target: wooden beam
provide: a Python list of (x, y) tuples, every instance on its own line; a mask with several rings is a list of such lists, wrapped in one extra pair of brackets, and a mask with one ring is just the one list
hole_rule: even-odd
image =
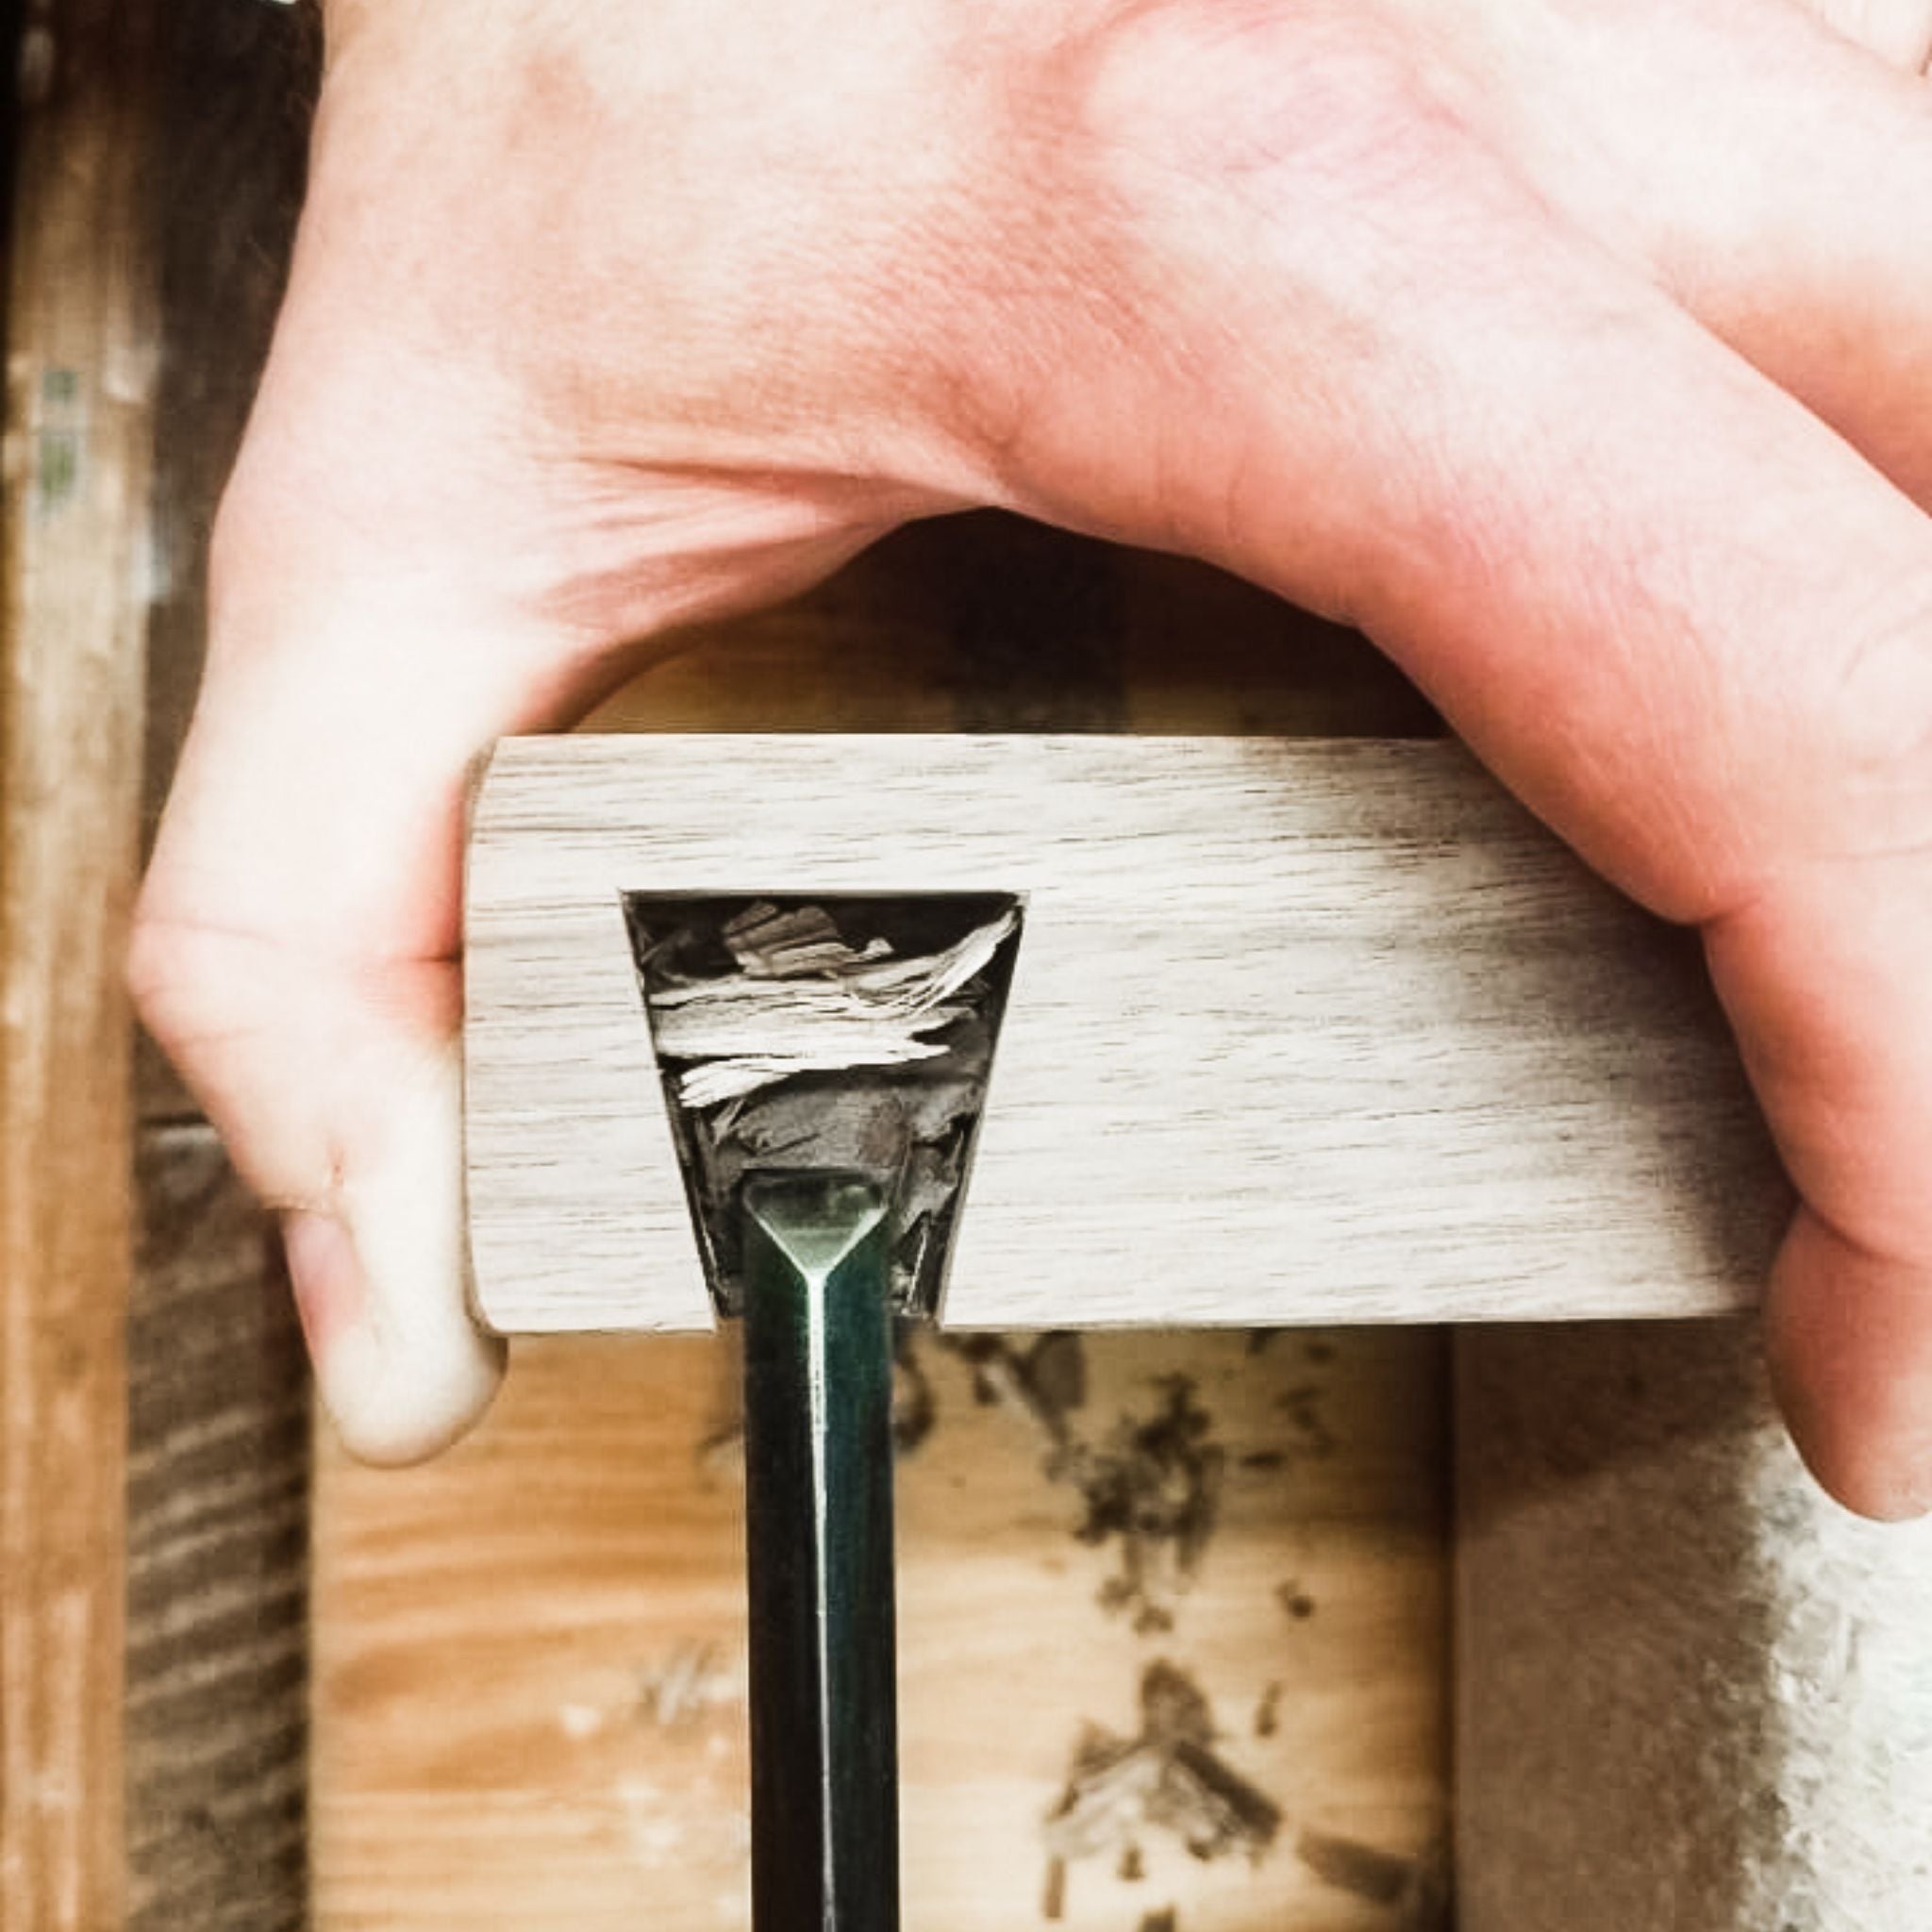
[(129, 1019), (122, 991), (123, 939), (136, 865), (144, 617), (149, 580), (146, 520), (154, 369), (152, 240), (142, 217), (152, 8), (100, 0), (31, 7), (19, 70), (22, 92), (8, 316), (4, 632), (0, 632), (0, 1920), (25, 1932), (97, 1932), (120, 1923), (123, 1907), (121, 1725), (125, 1403), (123, 1322), (129, 1266)]
[(469, 1194), (476, 1284), (486, 1315), (505, 1330), (695, 1328), (709, 1316), (618, 899), (621, 893), (1019, 893), (1025, 917), (944, 1312), (963, 1327), (1693, 1315), (1749, 1300), (1786, 1209), (1783, 1186), (1690, 941), (1649, 919), (1594, 878), (1453, 745), (1424, 742), (879, 736), (515, 741), (501, 745), (474, 802), (466, 938)]
[[(143, 1038), (136, 1057), (138, 1231), (128, 1336), (129, 1406), (125, 1781), (129, 1932), (296, 1932), (307, 1924), (308, 1374), (272, 1216), (251, 1201), (175, 1074)], [(152, 236), (163, 268), (157, 323), (156, 460), (148, 511), (157, 578), (148, 606), (142, 824), (151, 832), (174, 770), (199, 681), (207, 617), (205, 543), (268, 344), (300, 201), (322, 25), (315, 9), (240, 5), (160, 8), (155, 73)]]

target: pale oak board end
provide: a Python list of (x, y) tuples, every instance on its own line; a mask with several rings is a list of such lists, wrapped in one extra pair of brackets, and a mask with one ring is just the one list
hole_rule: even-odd
[(711, 1319), (620, 906), (621, 892), (841, 894), (1017, 892), (1026, 916), (947, 1291), (944, 1320), (962, 1327), (1570, 1319), (1707, 1314), (1752, 1300), (1786, 1210), (1788, 1194), (1690, 939), (1646, 916), (1593, 876), (1455, 745), (1429, 741), (1063, 737), (651, 735), (504, 741), (473, 801), (466, 914), (467, 1183), (476, 1294), (485, 1318), (505, 1331), (699, 1329)]

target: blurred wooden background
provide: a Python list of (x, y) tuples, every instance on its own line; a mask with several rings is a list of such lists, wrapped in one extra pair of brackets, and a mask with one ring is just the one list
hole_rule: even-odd
[[(317, 47), (308, 13), (238, 0), (38, 0), (16, 10), (9, 283), (0, 958), (6, 979), (0, 1240), (0, 1921), (20, 1930), (730, 1927), (746, 1922), (741, 1557), (728, 1341), (568, 1341), (519, 1346), (500, 1406), (473, 1440), (429, 1469), (387, 1475), (352, 1467), (312, 1419), (270, 1231), (169, 1071), (143, 1048), (131, 1083), (115, 958), (131, 882), (191, 708), (203, 628), (201, 547), (265, 345), (298, 203)], [(1414, 1331), (918, 1344), (902, 1374), (907, 1919), (939, 1932), (1049, 1924), (1135, 1932), (1424, 1932), (1447, 1924), (1445, 1374), (1440, 1338)], [(605, 708), (602, 727), (1411, 732), (1432, 728), (1426, 709), (1358, 641), (1199, 568), (980, 515), (905, 530), (803, 601), (702, 635)], [(1112, 1501), (1068, 1478), (1069, 1440), (1114, 1475)]]

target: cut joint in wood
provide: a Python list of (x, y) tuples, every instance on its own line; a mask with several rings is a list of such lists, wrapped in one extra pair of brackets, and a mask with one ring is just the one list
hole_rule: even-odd
[(673, 1140), (683, 1171), (700, 1255), (720, 1312), (741, 1312), (745, 1186), (760, 1174), (863, 1175), (886, 1204), (891, 1302), (903, 1312), (932, 1315), (942, 1296), (946, 1260), (980, 1120), (1022, 918), (1012, 897), (952, 894), (789, 903), (626, 893), (624, 906)]
[[(475, 1281), (485, 1317), (505, 1330), (702, 1328), (713, 1317), (663, 1080), (697, 1064), (658, 1059), (632, 945), (639, 906), (684, 898), (804, 908), (961, 894), (1025, 908), (942, 1310), (948, 1325), (996, 1327), (1698, 1315), (1750, 1302), (1784, 1217), (1788, 1195), (1690, 937), (1652, 919), (1600, 882), (1452, 744), (1223, 739), (644, 736), (505, 741), (473, 802), (466, 934), (468, 1176)], [(709, 1060), (739, 1082), (763, 1051), (796, 1073), (796, 1042), (754, 1033)], [(834, 920), (807, 945), (865, 946)]]

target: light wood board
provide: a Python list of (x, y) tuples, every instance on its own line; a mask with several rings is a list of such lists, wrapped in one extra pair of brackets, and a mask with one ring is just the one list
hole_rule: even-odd
[(618, 901), (623, 891), (808, 894), (1007, 891), (1024, 897), (1024, 926), (943, 1309), (962, 1327), (1695, 1315), (1750, 1300), (1786, 1209), (1784, 1188), (1691, 941), (1643, 915), (1592, 876), (1451, 744), (1237, 739), (672, 736), (505, 741), (475, 795), (467, 882), (468, 1191), (476, 1289), (486, 1317), (505, 1330), (701, 1328), (709, 1313)]
[(18, 108), (8, 282), (4, 584), (0, 634), (0, 1922), (22, 1932), (97, 1932), (119, 1925), (124, 1895), (121, 1709), (125, 1366), (123, 1329), (130, 1266), (130, 1024), (120, 968), (135, 867), (144, 601), (151, 561), (144, 521), (152, 431), (155, 260), (142, 215), (149, 154), (145, 108), (154, 13), (145, 6), (59, 5), (33, 8), (20, 51), (7, 45)]
[[(1120, 1537), (1083, 1541), (1083, 1485), (1052, 1474), (1053, 1440), (1005, 1384), (985, 1403), (957, 1345), (924, 1337), (900, 1413), (924, 1403), (928, 1424), (899, 1463), (900, 1653), (906, 1924), (927, 1932), (1129, 1932), (1171, 1910), (1192, 1932), (1439, 1932), (1446, 1826), (1441, 1351), (1432, 1334), (1085, 1336), (1086, 1400), (1063, 1413), (1069, 1438), (1102, 1450), (1165, 1411), (1179, 1375), (1221, 1472), (1217, 1505), (1187, 1588), (1176, 1588), (1172, 1537), (1149, 1532), (1150, 1599), (1166, 1627), (1103, 1601), (1124, 1571)], [(548, 1339), (519, 1342), (499, 1405), (476, 1436), (430, 1467), (401, 1473), (360, 1470), (326, 1445), (319, 1463), (315, 1573), (314, 1921), (322, 1932), (728, 1932), (748, 1923), (745, 1656), (736, 1369), (727, 1330), (717, 1337)], [(1129, 1807), (1104, 1823), (1090, 1854), (1068, 1861), (1053, 1918), (1049, 1820), (1089, 1724), (1133, 1738), (1143, 1678), (1167, 1664), (1209, 1700), (1215, 1758), (1280, 1813), (1266, 1844), (1199, 1859), (1162, 1826), (1142, 1830), (1141, 1876), (1122, 1876)], [(1138, 1492), (1150, 1523), (1182, 1485)]]

